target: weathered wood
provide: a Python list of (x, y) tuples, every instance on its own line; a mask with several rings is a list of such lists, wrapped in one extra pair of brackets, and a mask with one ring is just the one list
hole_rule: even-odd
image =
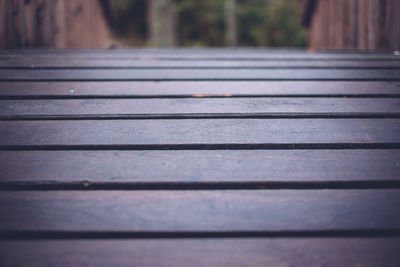
[[(2, 69), (5, 78), (10, 73), (21, 73), (22, 77), (68, 79), (83, 78), (87, 81), (49, 82), (0, 82), (0, 119), (37, 119), (0, 122), (0, 264), (63, 265), (171, 265), (219, 266), (250, 265), (397, 265), (400, 217), (396, 209), (400, 204), (400, 149), (400, 119), (376, 117), (399, 116), (400, 83), (393, 81), (328, 81), (324, 79), (375, 79), (383, 73), (392, 80), (397, 80), (398, 57), (387, 54), (352, 55), (349, 60), (341, 53), (313, 57), (308, 54), (292, 53), (295, 64), (283, 53), (265, 54), (261, 51), (232, 50), (222, 53), (218, 49), (167, 53), (158, 50), (105, 52), (26, 51), (17, 56), (14, 51), (1, 54), (3, 64), (41, 64), (62, 68), (42, 70)], [(90, 78), (157, 79), (164, 77), (186, 79), (229, 79), (263, 77), (274, 77), (304, 77), (323, 81), (178, 81), (160, 82), (148, 81), (90, 82)], [(299, 119), (303, 116), (344, 116), (348, 119)], [(238, 116), (243, 119), (222, 119), (221, 115)], [(292, 117), (288, 119), (270, 119), (275, 115)], [(372, 116), (367, 120), (354, 117)], [(117, 65), (126, 69), (111, 69)]]
[(2, 0), (0, 3), (5, 8), (0, 10), (0, 17), (5, 17), (9, 15), (10, 19), (4, 19), (0, 25), (0, 49), (13, 49), (31, 47), (54, 47), (58, 48), (75, 47), (84, 48), (109, 47), (112, 42), (106, 19), (102, 10), (100, 1), (94, 0), (71, 0), (67, 1), (57, 0), (33, 0), (29, 1), (17, 0)]
[(258, 70), (243, 69), (239, 70), (231, 69), (212, 69), (214, 70), (200, 69), (126, 69), (121, 70), (111, 69), (100, 69), (96, 70), (90, 69), (84, 69), (80, 70), (72, 69), (68, 70), (40, 69), (32, 69), (10, 70), (0, 69), (0, 81), (99, 81), (136, 80), (387, 80), (400, 81), (400, 69), (390, 69), (386, 70), (372, 69), (354, 69), (350, 70), (332, 69), (316, 69), (311, 71), (302, 69), (272, 69)]
[(166, 59), (170, 58), (179, 60), (192, 59), (196, 60), (201, 59), (244, 59), (259, 60), (282, 59), (292, 61), (301, 59), (314, 60), (371, 60), (399, 60), (399, 56), (390, 51), (355, 52), (343, 51), (325, 52), (311, 53), (304, 50), (294, 49), (237, 49), (218, 48), (214, 49), (210, 48), (204, 49), (186, 49), (180, 48), (178, 49), (129, 49), (107, 50), (50, 50), (52, 49), (42, 50), (4, 51), (0, 53), (0, 58), (20, 58), (24, 57), (27, 58), (32, 57), (37, 59), (42, 57), (55, 58), (61, 58), (67, 56), (71, 58), (77, 57), (84, 58), (131, 59), (137, 58), (150, 60), (151, 59)]
[(148, 81), (135, 82), (33, 82), (0, 82), (0, 97), (23, 97), (27, 98), (32, 97), (85, 97), (117, 97), (121, 98), (134, 97), (199, 97), (222, 96), (266, 96), (270, 97), (277, 96), (316, 96), (320, 97), (333, 96), (383, 96), (387, 97), (396, 96), (400, 96), (400, 82), (365, 82), (361, 81), (355, 82), (329, 81), (281, 81), (277, 82), (271, 81), (200, 81), (193, 82), (185, 81), (154, 82)]
[(159, 231), (163, 232), (206, 231), (287, 231), (352, 230), (375, 230), (385, 229), (399, 230), (400, 215), (392, 209), (400, 205), (400, 190), (389, 190), (267, 190), (213, 191), (137, 191), (133, 193), (128, 191), (89, 191), (85, 192), (73, 191), (51, 191), (1, 192), (0, 197), (0, 231), (110, 231), (145, 232)]
[[(192, 54), (196, 53), (201, 54), (246, 54), (306, 54), (311, 55), (315, 53), (302, 48), (298, 48), (294, 47), (290, 48), (276, 47), (205, 47), (190, 47), (168, 48), (158, 48), (140, 47), (128, 48), (108, 49), (84, 49), (86, 48), (78, 49), (56, 49), (52, 48), (40, 49), (25, 49), (20, 52), (16, 50), (9, 50), (3, 51), (4, 53), (25, 54), (73, 54), (78, 53), (91, 54), (104, 53), (104, 52), (112, 54), (123, 53), (138, 53), (167, 54)], [(390, 50), (372, 50), (368, 51), (346, 50), (329, 50), (331, 51), (321, 50), (314, 54), (332, 55), (339, 54), (359, 55), (370, 54), (376, 55), (387, 54), (392, 54)]]
[(400, 48), (399, 44), (400, 31), (398, 26), (400, 21), (397, 15), (399, 8), (398, 1), (394, 0), (381, 1), (369, 0), (348, 0), (344, 1), (332, 0), (325, 0), (323, 1), (318, 1), (312, 18), (312, 22), (309, 28), (310, 41), (309, 46), (313, 49), (351, 49), (374, 50), (384, 49), (389, 50), (397, 50)]
[[(8, 15), (9, 11), (8, 4), (6, 1), (7, 0), (0, 0), (0, 24), (3, 25), (7, 25), (9, 16)], [(3, 49), (6, 45), (7, 44), (6, 39), (6, 34), (8, 33), (9, 27), (6, 27), (2, 26), (4, 27), (0, 27), (0, 49)]]
[(72, 59), (66, 58), (60, 59), (34, 58), (8, 58), (0, 60), (0, 68), (5, 69), (11, 69), (16, 68), (20, 69), (49, 68), (61, 68), (65, 69), (72, 68), (84, 69), (89, 68), (155, 68), (209, 68), (211, 69), (222, 68), (289, 68), (293, 69), (300, 68), (332, 68), (330, 69), (343, 68), (347, 69), (354, 68), (389, 68), (400, 68), (400, 61), (361, 61), (357, 60), (339, 61), (312, 61), (308, 60), (286, 61), (281, 61), (271, 60), (265, 61), (243, 60), (225, 60), (221, 61), (213, 60), (161, 60), (152, 60), (140, 59), (136, 60), (104, 59)]
[(136, 266), (228, 266), (290, 266), (294, 265), (305, 266), (310, 264), (318, 266), (396, 266), (400, 260), (398, 249), (400, 242), (400, 238), (315, 238), (311, 239), (297, 238), (272, 239), (251, 238), (247, 239), (213, 239), (157, 240), (95, 240), (37, 241), (0, 241), (0, 252), (2, 263), (6, 266), (25, 265), (28, 261), (31, 266), (53, 266), (58, 265), (69, 266), (73, 265), (86, 266), (90, 265), (101, 266), (132, 266), (132, 262)]
[(370, 54), (349, 56), (340, 54), (320, 56), (324, 54), (318, 54), (315, 56), (304, 54), (297, 54), (290, 58), (287, 54), (266, 56), (264, 54), (245, 55), (237, 54), (217, 54), (213, 56), (212, 54), (202, 55), (190, 55), (190, 54), (183, 56), (178, 54), (176, 55), (160, 55), (133, 54), (92, 54), (74, 54), (70, 55), (66, 54), (33, 55), (28, 54), (23, 57), (19, 55), (8, 54), (0, 53), (0, 58), (1, 60), (30, 62), (35, 60), (36, 62), (53, 60), (57, 62), (63, 60), (66, 56), (68, 61), (86, 60), (91, 61), (111, 60), (130, 61), (172, 61), (176, 62), (181, 61), (194, 63), (198, 61), (246, 61), (263, 63), (272, 62), (278, 62), (278, 64), (282, 64), (285, 62), (298, 62), (299, 64), (305, 62), (311, 62), (320, 63), (325, 62), (326, 64), (331, 63), (338, 64), (341, 62), (357, 62), (371, 64), (381, 62), (393, 62), (395, 63), (399, 61), (399, 56), (391, 54), (377, 55)]
[(194, 120), (132, 120), (110, 121), (0, 121), (0, 145), (3, 149), (9, 146), (41, 146), (95, 145), (138, 146), (155, 145), (160, 148), (170, 145), (222, 145), (249, 144), (254, 146), (286, 144), (290, 145), (299, 144), (361, 144), (391, 144), (400, 142), (400, 119), (394, 119), (255, 119), (226, 119), (213, 120), (198, 119)]
[(37, 116), (50, 116), (64, 115), (68, 116), (91, 115), (101, 115), (106, 118), (115, 115), (131, 115), (134, 119), (135, 115), (141, 118), (147, 118), (146, 115), (194, 116), (199, 115), (234, 115), (272, 116), (276, 115), (287, 116), (305, 113), (309, 114), (330, 116), (339, 115), (359, 116), (366, 115), (393, 115), (400, 116), (400, 98), (382, 98), (378, 99), (370, 98), (251, 98), (188, 98), (178, 99), (99, 99), (77, 100), (0, 100), (0, 119), (25, 118)]
[(253, 182), (263, 182), (267, 187), (280, 186), (293, 187), (308, 183), (306, 186), (336, 186), (328, 182), (341, 182), (348, 183), (348, 187), (360, 186), (363, 181), (377, 181), (372, 186), (376, 186), (386, 181), (400, 181), (400, 170), (399, 166), (400, 150), (362, 150), (251, 150), (229, 151), (225, 150), (203, 151), (53, 151), (0, 151), (0, 161), (1, 185), (8, 186), (15, 185), (21, 188), (25, 186), (40, 187), (46, 186), (59, 188), (70, 186), (89, 189), (95, 185), (103, 183), (108, 183), (105, 188), (119, 185), (134, 188), (159, 183), (157, 188), (162, 188), (171, 183), (176, 187), (196, 187), (201, 188), (201, 183), (208, 183), (215, 188), (223, 188), (228, 186), (227, 182), (237, 182), (236, 187), (256, 187), (263, 184), (245, 184)]
[[(400, 204), (400, 108), (399, 57), (388, 53), (345, 54), (333, 53), (312, 55), (296, 51), (234, 50), (171, 50), (99, 51), (29, 51), (1, 53), (0, 88), (0, 166), (0, 264), (63, 265), (159, 265), (231, 266), (236, 265), (396, 265), (399, 260), (400, 217), (396, 209)], [(241, 81), (237, 79), (293, 79), (297, 81)], [(185, 79), (194, 81), (158, 81), (164, 79)], [(204, 81), (207, 79), (231, 79), (236, 81)], [(36, 69), (38, 65), (47, 66), (44, 70)]]

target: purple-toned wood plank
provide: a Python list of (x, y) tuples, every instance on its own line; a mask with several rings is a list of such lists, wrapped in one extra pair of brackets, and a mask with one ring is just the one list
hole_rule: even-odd
[(332, 182), (383, 181), (400, 179), (400, 150), (361, 150), (253, 150), (175, 151), (0, 151), (0, 163), (1, 183), (23, 182), (25, 184), (41, 185), (47, 182), (51, 184), (76, 182), (96, 183), (129, 183), (133, 184), (160, 183), (203, 183), (211, 182), (217, 184), (223, 182)]
[(283, 95), (316, 95), (321, 96), (338, 95), (349, 95), (353, 96), (362, 95), (385, 95), (389, 96), (400, 95), (400, 82), (367, 82), (315, 81), (282, 81), (278, 82), (268, 81), (237, 81), (233, 82), (225, 81), (214, 81), (210, 82), (202, 81), (191, 82), (185, 81), (156, 82), (146, 81), (140, 82), (34, 82), (0, 82), (0, 96), (91, 96), (124, 96), (128, 97), (143, 96), (191, 96), (195, 97), (214, 96), (248, 95), (253, 96), (262, 95), (266, 96)]
[(143, 232), (226, 231), (305, 231), (340, 230), (376, 230), (385, 229), (399, 230), (400, 215), (397, 211), (400, 204), (400, 189), (367, 190), (283, 190), (189, 191), (37, 191), (1, 192), (0, 197), (0, 231), (123, 231)]
[(186, 120), (143, 120), (65, 121), (0, 121), (0, 146), (13, 146), (24, 145), (29, 146), (52, 145), (164, 145), (187, 144), (195, 145), (200, 144), (282, 144), (345, 143), (400, 143), (400, 119), (394, 119), (262, 119), (228, 119), (208, 120), (204, 119)]
[(107, 115), (118, 114), (168, 114), (172, 115), (187, 114), (192, 114), (255, 113), (308, 113), (312, 114), (349, 113), (400, 113), (400, 98), (313, 98), (207, 98), (203, 99), (197, 98), (186, 98), (182, 99), (106, 99), (64, 100), (0, 100), (0, 116), (25, 115), (68, 115), (103, 114)]
[(43, 50), (27, 51), (8, 51), (0, 53), (0, 58), (30, 57), (35, 58), (41, 58), (45, 57), (54, 59), (66, 57), (71, 58), (83, 58), (126, 59), (159, 59), (163, 60), (167, 59), (180, 60), (197, 60), (201, 59), (212, 60), (241, 60), (245, 59), (252, 60), (350, 60), (399, 60), (399, 56), (389, 52), (383, 53), (379, 52), (369, 53), (356, 53), (352, 52), (338, 53), (310, 53), (305, 50), (285, 50), (263, 49), (213, 49), (209, 48), (205, 49), (181, 49), (140, 49), (118, 50), (51, 50), (47, 51)]
[(58, 265), (69, 266), (174, 266), (224, 266), (228, 267), (235, 266), (375, 266), (397, 266), (400, 261), (398, 250), (400, 243), (400, 238), (314, 238), (310, 239), (298, 238), (265, 239), (261, 238), (253, 239), (180, 239), (164, 240), (160, 239), (146, 240), (84, 240), (0, 241), (0, 256), (3, 266), (54, 266)]
[(370, 69), (352, 69), (348, 70), (342, 69), (315, 69), (311, 70), (299, 69), (266, 69), (262, 70), (258, 69), (215, 69), (211, 70), (207, 69), (112, 69), (84, 69), (80, 70), (74, 69), (67, 70), (41, 69), (32, 69), (10, 70), (0, 69), (0, 81), (90, 81), (157, 80), (391, 80), (396, 81), (400, 80), (400, 69), (390, 69), (386, 70)]
[(276, 60), (266, 60), (262, 61), (248, 60), (170, 60), (138, 59), (131, 59), (133, 60), (85, 58), (83, 59), (66, 57), (61, 59), (35, 58), (17, 57), (19, 58), (9, 58), (0, 60), (0, 68), (26, 68), (30, 69), (35, 68), (105, 68), (193, 68), (281, 68), (400, 68), (400, 61), (364, 61), (356, 60), (324, 61), (306, 60), (308, 59), (291, 61), (287, 60), (282, 61)]

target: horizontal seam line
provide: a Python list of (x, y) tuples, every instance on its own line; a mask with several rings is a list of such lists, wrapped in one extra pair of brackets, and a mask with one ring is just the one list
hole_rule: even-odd
[(169, 57), (135, 56), (126, 56), (120, 55), (112, 57), (106, 55), (104, 56), (80, 56), (64, 54), (65, 55), (49, 55), (51, 56), (40, 54), (25, 54), (23, 55), (0, 55), (0, 59), (6, 60), (17, 60), (23, 58), (24, 60), (28, 59), (33, 60), (39, 59), (52, 60), (62, 60), (66, 57), (71, 60), (105, 60), (103, 61), (114, 60), (124, 61), (129, 60), (138, 60), (149, 59), (162, 62), (167, 61), (189, 62), (194, 61), (223, 61), (221, 62), (230, 61), (235, 61), (240, 62), (244, 61), (257, 62), (273, 62), (277, 61), (288, 62), (286, 61), (295, 62), (358, 62), (399, 62), (398, 56), (374, 57), (344, 57), (340, 58), (326, 57), (300, 57), (296, 58), (290, 57), (277, 57), (273, 58), (269, 57), (260, 58), (255, 55), (251, 57), (203, 57), (199, 56), (195, 57)]
[(389, 142), (387, 143), (249, 143), (243, 143), (229, 144), (223, 143), (211, 144), (207, 143), (201, 144), (117, 144), (94, 144), (90, 145), (84, 144), (75, 144), (33, 145), (0, 145), (0, 150), (10, 151), (27, 150), (254, 150), (258, 149), (262, 150), (267, 149), (285, 150), (306, 149), (400, 149), (400, 143), (396, 142)]
[(157, 82), (168, 81), (327, 81), (325, 82), (334, 81), (386, 81), (390, 82), (391, 81), (395, 82), (400, 81), (400, 78), (95, 78), (87, 79), (75, 78), (67, 79), (63, 78), (57, 79), (43, 79), (39, 78), (35, 79), (23, 78), (0, 78), (0, 82), (86, 82), (103, 82), (112, 81), (116, 82), (121, 81), (153, 81)]
[(223, 238), (272, 237), (353, 237), (400, 237), (400, 229), (396, 228), (394, 229), (344, 229), (340, 230), (336, 229), (318, 230), (277, 230), (243, 231), (42, 231), (28, 231), (0, 230), (0, 240), (15, 239), (111, 239), (109, 238), (122, 239), (149, 238)]
[(194, 94), (177, 94), (141, 95), (137, 95), (133, 94), (129, 95), (122, 94), (118, 95), (83, 95), (85, 94), (77, 95), (48, 95), (44, 94), (40, 95), (0, 95), (0, 100), (35, 100), (58, 99), (62, 100), (67, 99), (147, 99), (145, 98), (154, 99), (164, 99), (187, 98), (194, 98), (198, 99), (205, 98), (353, 98), (379, 98), (392, 99), (400, 97), (400, 93), (374, 94), (274, 94), (276, 95), (268, 94), (235, 94), (229, 95), (219, 94), (201, 95), (201, 96)]
[(111, 67), (107, 66), (42, 66), (0, 66), (0, 70), (167, 70), (221, 70), (260, 70), (264, 69), (268, 70), (293, 69), (299, 69), (303, 70), (312, 69), (347, 70), (392, 70), (396, 70), (400, 69), (400, 65), (396, 66), (327, 66), (220, 66), (216, 67), (208, 66), (115, 66)]
[(126, 120), (167, 119), (202, 119), (206, 118), (211, 119), (248, 118), (285, 118), (289, 119), (304, 118), (355, 118), (400, 118), (400, 112), (395, 112), (391, 113), (387, 112), (378, 113), (338, 113), (332, 112), (330, 113), (185, 113), (155, 114), (77, 114), (55, 115), (0, 115), (0, 121), (19, 120)]
[(263, 181), (204, 181), (175, 181), (133, 182), (98, 182), (83, 180), (81, 181), (7, 181), (0, 182), (0, 191), (36, 191), (59, 190), (229, 190), (238, 190), (251, 189), (255, 190), (298, 189), (396, 189), (400, 188), (400, 180), (351, 180), (345, 181), (341, 180), (329, 181), (281, 181), (277, 180)]

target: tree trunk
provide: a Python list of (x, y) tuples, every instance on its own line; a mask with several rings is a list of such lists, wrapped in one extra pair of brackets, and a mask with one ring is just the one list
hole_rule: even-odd
[(224, 12), (225, 22), (225, 44), (228, 46), (236, 46), (237, 44), (237, 34), (236, 13), (236, 5), (235, 0), (225, 0)]
[(150, 33), (150, 45), (158, 47), (171, 47), (175, 45), (175, 10), (174, 5), (172, 0), (148, 0), (148, 18)]

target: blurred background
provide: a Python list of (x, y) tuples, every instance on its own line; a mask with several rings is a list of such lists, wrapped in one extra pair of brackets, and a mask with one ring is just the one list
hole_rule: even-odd
[(139, 47), (222, 47), (226, 46), (251, 47), (307, 47), (311, 50), (320, 49), (400, 50), (400, 0), (394, 0), (0, 0), (0, 49), (39, 48), (116, 48)]

